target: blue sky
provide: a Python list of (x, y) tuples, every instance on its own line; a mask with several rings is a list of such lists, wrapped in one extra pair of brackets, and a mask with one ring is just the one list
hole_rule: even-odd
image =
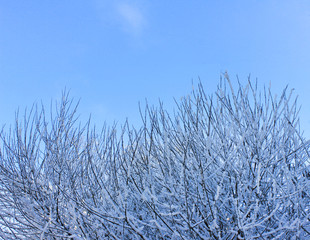
[(18, 0), (0, 0), (0, 125), (13, 123), (16, 108), (24, 109), (41, 100), (48, 105), (51, 99), (59, 99), (62, 91), (65, 87), (69, 89), (73, 98), (81, 100), (79, 112), (83, 121), (91, 114), (95, 124), (101, 126), (104, 121), (111, 125), (114, 120), (123, 123), (127, 117), (132, 124), (139, 125), (138, 102), (144, 102), (146, 98), (151, 105), (157, 105), (159, 97), (168, 109), (172, 109), (175, 100), (190, 93), (193, 81), (195, 86), (199, 76), (208, 94), (215, 90), (221, 74), (227, 70), (233, 81), (237, 74), (242, 82), (246, 82), (248, 75), (257, 80), (260, 87), (271, 84), (273, 91), (278, 92), (288, 84), (299, 96), (299, 102), (302, 106), (300, 117), (305, 136), (310, 137), (310, 0), (271, 0), (215, 1), (203, 0), (187, 1), (147, 0), (141, 1), (67, 0), (63, 1), (41, 0), (22, 1)]

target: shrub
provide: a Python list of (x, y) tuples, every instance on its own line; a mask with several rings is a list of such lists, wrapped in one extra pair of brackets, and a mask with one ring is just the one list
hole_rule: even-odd
[(141, 114), (144, 126), (136, 130), (125, 123), (120, 134), (117, 135), (115, 126), (109, 128), (105, 125), (100, 133), (88, 123), (84, 127), (77, 123), (76, 113), (78, 105), (74, 105), (65, 92), (62, 100), (51, 113), (49, 121), (44, 107), (34, 106), (28, 115), (26, 112), (22, 122), (17, 116), (14, 128), (1, 131), (0, 172), (0, 238), (7, 239), (234, 239), (308, 239), (310, 235), (310, 191), (309, 142), (304, 139), (299, 129), (297, 100), (292, 98), (292, 91), (285, 89), (279, 98), (273, 96), (269, 88), (259, 92), (250, 80), (244, 88), (240, 83), (236, 92), (226, 74), (213, 97), (205, 94), (202, 84), (188, 97), (177, 103), (176, 112), (172, 115), (165, 111), (162, 105), (157, 108), (147, 106)]

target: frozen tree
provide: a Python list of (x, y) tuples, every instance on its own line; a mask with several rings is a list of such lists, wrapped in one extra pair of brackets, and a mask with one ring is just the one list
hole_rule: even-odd
[(201, 83), (190, 95), (177, 103), (174, 115), (164, 110), (162, 102), (158, 107), (145, 107), (141, 112), (143, 127), (136, 129), (125, 123), (120, 134), (116, 133), (116, 126), (105, 127), (100, 131), (90, 127), (90, 123), (82, 125), (77, 122), (76, 107), (65, 92), (60, 103), (47, 115), (45, 108), (36, 106), (20, 120), (17, 114), (15, 127), (1, 130), (0, 153), (0, 238), (5, 239), (308, 239), (310, 235), (310, 186), (309, 143), (300, 132), (298, 115), (299, 107), (292, 91), (285, 88), (279, 97), (273, 96), (270, 89), (258, 90), (257, 85), (249, 80), (246, 86), (239, 85), (238, 89), (233, 89), (229, 76), (225, 75), (213, 96), (207, 96)]

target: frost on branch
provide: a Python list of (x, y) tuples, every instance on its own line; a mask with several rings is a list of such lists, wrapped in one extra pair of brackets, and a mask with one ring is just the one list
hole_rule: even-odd
[(247, 85), (234, 90), (227, 74), (213, 97), (206, 95), (201, 84), (190, 96), (177, 103), (175, 115), (168, 114), (161, 105), (157, 108), (147, 106), (141, 113), (143, 125), (140, 129), (130, 128), (128, 122), (124, 125), (120, 134), (116, 135), (116, 127), (105, 127), (99, 132), (88, 123), (84, 127), (77, 123), (76, 108), (66, 93), (48, 117), (45, 108), (36, 106), (20, 120), (17, 115), (15, 126), (9, 130), (2, 129), (0, 145), (0, 239), (282, 239), (308, 239), (310, 235), (310, 186), (309, 143), (299, 131), (298, 106), (291, 91), (285, 89), (279, 97), (274, 97), (269, 89), (260, 90), (249, 80)]

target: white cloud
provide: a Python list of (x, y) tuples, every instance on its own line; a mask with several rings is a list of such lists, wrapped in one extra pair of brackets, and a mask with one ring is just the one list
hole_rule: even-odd
[(135, 34), (141, 33), (141, 32), (145, 26), (146, 21), (144, 16), (142, 12), (142, 9), (135, 5), (127, 3), (119, 3), (117, 6), (117, 12), (119, 16), (125, 30)]
[(147, 25), (146, 10), (147, 4), (145, 0), (94, 0), (94, 5), (97, 15), (101, 22), (105, 27), (114, 27), (119, 28), (124, 31), (128, 34), (136, 36), (139, 36), (143, 31)]

